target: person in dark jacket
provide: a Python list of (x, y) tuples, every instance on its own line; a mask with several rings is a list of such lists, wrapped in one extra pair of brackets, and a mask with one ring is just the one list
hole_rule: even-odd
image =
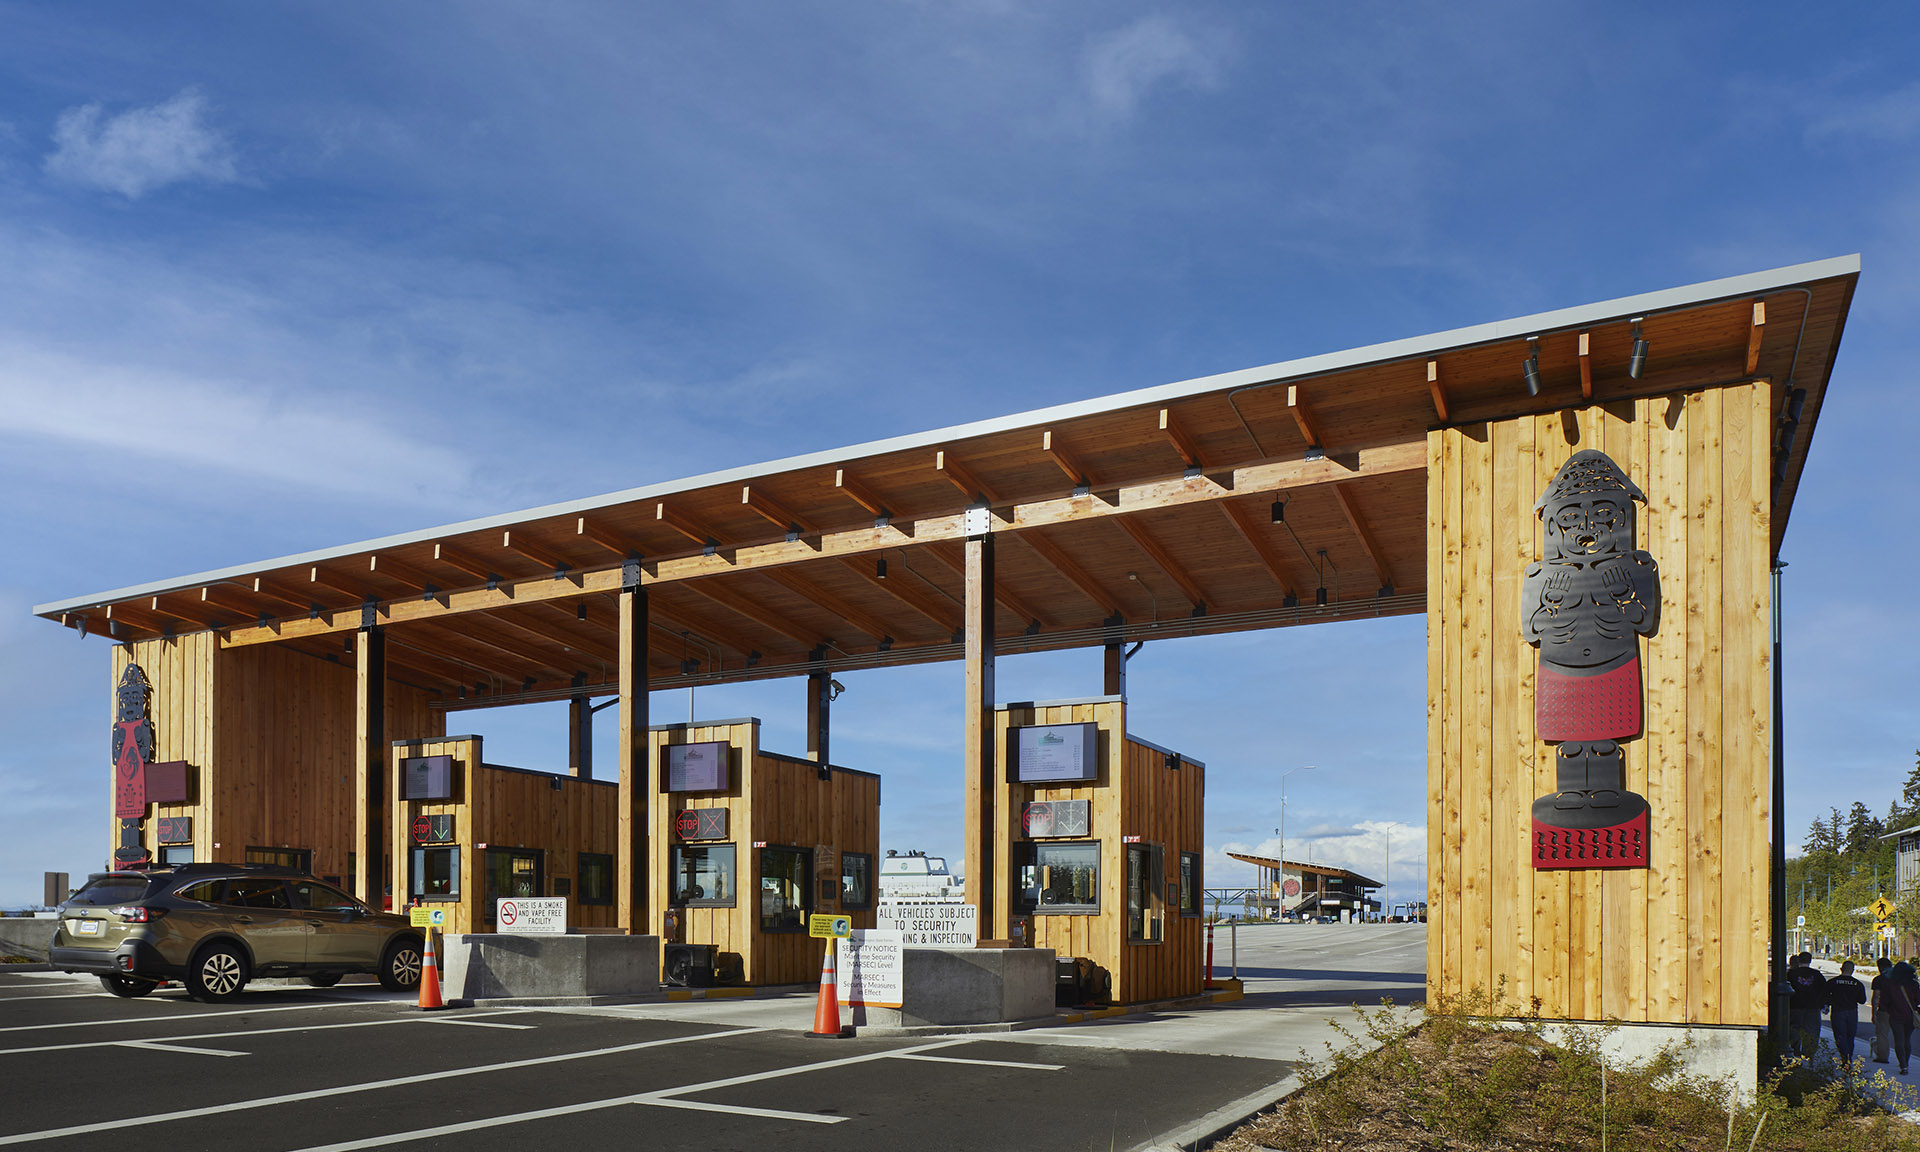
[(1887, 1063), (1890, 1049), (1891, 1033), (1889, 1019), (1882, 1001), (1883, 991), (1887, 983), (1887, 976), (1892, 963), (1884, 956), (1876, 959), (1877, 974), (1873, 978), (1870, 985), (1870, 1003), (1874, 1033), (1869, 1048), (1872, 1062)]
[(1793, 963), (1786, 973), (1786, 980), (1791, 990), (1790, 1013), (1792, 1052), (1809, 1058), (1818, 1052), (1821, 1027), (1821, 1017), (1826, 1006), (1825, 977), (1812, 967), (1812, 954), (1804, 951), (1793, 958)]
[(1911, 965), (1903, 961), (1893, 966), (1887, 978), (1882, 997), (1883, 1004), (1888, 1012), (1893, 1047), (1901, 1075), (1907, 1075), (1911, 1049), (1911, 1037), (1914, 1029), (1916, 1008), (1920, 1008), (1920, 984), (1916, 984), (1915, 972)]
[(1842, 962), (1840, 974), (1826, 981), (1830, 1025), (1835, 1047), (1842, 1061), (1850, 1067), (1852, 1063), (1858, 1026), (1858, 1008), (1867, 1001), (1867, 987), (1852, 975), (1855, 966), (1851, 961)]

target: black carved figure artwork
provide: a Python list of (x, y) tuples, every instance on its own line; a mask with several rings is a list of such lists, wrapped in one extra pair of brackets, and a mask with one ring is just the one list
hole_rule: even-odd
[(150, 717), (150, 686), (142, 668), (129, 663), (116, 689), (116, 706), (112, 737), (115, 815), (120, 819), (120, 843), (114, 853), (114, 865), (123, 867), (144, 864), (149, 858), (140, 830), (148, 807), (146, 793), (146, 768), (154, 759), (154, 737)]
[(1660, 598), (1657, 566), (1649, 553), (1635, 549), (1636, 503), (1646, 498), (1606, 454), (1585, 449), (1568, 458), (1535, 508), (1543, 523), (1543, 559), (1527, 568), (1522, 589), (1525, 635), (1540, 648), (1535, 714), (1539, 739), (1557, 744), (1555, 793), (1538, 798), (1533, 804), (1533, 863), (1540, 869), (1646, 867), (1648, 802), (1625, 788), (1622, 742), (1642, 732), (1642, 687), (1638, 637), (1657, 630)]

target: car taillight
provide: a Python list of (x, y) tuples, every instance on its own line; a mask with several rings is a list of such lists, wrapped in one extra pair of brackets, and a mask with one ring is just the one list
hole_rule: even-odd
[(114, 906), (110, 911), (126, 922), (137, 923), (144, 923), (157, 918), (164, 913), (162, 909), (150, 909), (144, 906)]

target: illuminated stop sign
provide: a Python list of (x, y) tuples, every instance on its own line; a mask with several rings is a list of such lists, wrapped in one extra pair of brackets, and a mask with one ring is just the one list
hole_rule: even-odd
[(678, 813), (676, 819), (676, 830), (683, 839), (692, 839), (697, 835), (700, 825), (699, 815), (696, 810), (688, 809)]

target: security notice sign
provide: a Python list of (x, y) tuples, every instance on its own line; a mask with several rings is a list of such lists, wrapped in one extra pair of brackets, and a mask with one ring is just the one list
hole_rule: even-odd
[(878, 1007), (899, 1008), (903, 1005), (904, 963), (903, 933), (874, 930), (857, 930), (837, 942), (840, 951), (837, 960), (838, 1002), (849, 1007)]
[(567, 934), (566, 898), (524, 898), (501, 898), (496, 901), (496, 925), (499, 932), (509, 934)]
[(900, 933), (906, 946), (973, 947), (977, 941), (977, 907), (968, 903), (887, 901), (878, 904), (877, 923), (880, 930)]

